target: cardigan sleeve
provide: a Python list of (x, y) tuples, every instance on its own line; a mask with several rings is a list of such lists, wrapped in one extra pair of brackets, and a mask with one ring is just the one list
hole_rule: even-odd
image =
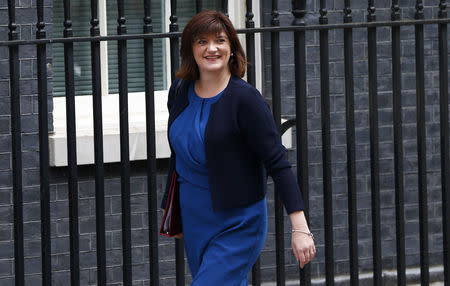
[(243, 92), (239, 101), (237, 118), (240, 131), (249, 147), (263, 164), (267, 172), (272, 178), (274, 182), (276, 190), (280, 195), (288, 214), (300, 210), (304, 209), (301, 193), (294, 175), (291, 169), (291, 165), (286, 158), (286, 153), (269, 107), (257, 90), (249, 87), (249, 91)]
[[(174, 152), (172, 152), (172, 148), (170, 147), (171, 153), (169, 161), (169, 167), (168, 174), (166, 182), (165, 192), (164, 192), (160, 207), (164, 210), (168, 196), (170, 183), (170, 179), (172, 176), (172, 174), (175, 170), (175, 161), (176, 161)], [(175, 79), (175, 81), (171, 84), (168, 94), (167, 107), (170, 115), (170, 112), (175, 100), (175, 96), (174, 91), (179, 79)], [(167, 135), (169, 144), (170, 146), (169, 132), (169, 130), (167, 130)]]
[(178, 82), (181, 79), (175, 79), (175, 80), (171, 85), (169, 89), (168, 96), (167, 106), (169, 113), (170, 111), (172, 106), (175, 99), (174, 91), (176, 86), (177, 86)]

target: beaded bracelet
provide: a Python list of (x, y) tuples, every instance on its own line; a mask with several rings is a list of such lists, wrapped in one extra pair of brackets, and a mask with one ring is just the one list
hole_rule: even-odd
[(309, 236), (314, 240), (314, 236), (311, 232), (307, 232), (302, 230), (292, 229), (292, 233), (296, 232), (305, 234)]

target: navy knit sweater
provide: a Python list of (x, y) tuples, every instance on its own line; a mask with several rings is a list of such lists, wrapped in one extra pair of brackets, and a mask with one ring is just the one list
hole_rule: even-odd
[[(246, 206), (264, 198), (266, 191), (266, 182), (267, 174), (271, 176), (275, 185), (275, 189), (280, 195), (288, 214), (304, 208), (300, 191), (290, 165), (286, 158), (284, 145), (283, 146), (269, 107), (260, 94), (255, 88), (240, 78), (232, 76), (220, 99), (212, 105), (208, 122), (205, 131), (205, 147), (210, 189), (214, 211)], [(183, 81), (176, 97), (174, 91), (178, 79), (172, 85), (169, 91), (168, 102), (169, 116), (168, 131), (176, 118), (189, 104), (187, 93), (189, 82)], [(167, 198), (170, 180), (175, 169), (176, 155), (171, 147), (172, 153), (170, 160), (168, 181), (162, 203), (164, 208)]]

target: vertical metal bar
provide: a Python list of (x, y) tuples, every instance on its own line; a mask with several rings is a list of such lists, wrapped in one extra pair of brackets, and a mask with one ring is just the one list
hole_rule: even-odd
[[(91, 47), (92, 82), (93, 102), (93, 116), (94, 138), (95, 173), (95, 191), (96, 213), (96, 237), (97, 259), (97, 284), (102, 286), (106, 285), (106, 253), (105, 230), (105, 214), (104, 191), (104, 169), (103, 146), (102, 115), (102, 101), (101, 78), (100, 45), (100, 41), (91, 40)], [(90, 36), (95, 37), (100, 35), (98, 13), (98, 0), (91, 0), (91, 25)]]
[[(376, 28), (371, 26), (368, 30), (368, 40), (369, 94), (369, 106), (370, 128), (370, 154), (371, 176), (371, 191), (372, 221), (373, 265), (374, 285), (381, 286), (382, 280), (381, 274), (382, 272), (381, 245), (380, 207), (379, 180), (379, 146), (378, 142), (379, 138), (378, 131), (378, 111), (377, 78), (377, 55)], [(376, 21), (374, 0), (369, 0), (367, 20), (368, 22), (372, 22)]]
[[(20, 75), (19, 56), (19, 49), (17, 45), (11, 45), (9, 48), (9, 61), (10, 83), (10, 90), (11, 106), (10, 104), (11, 120), (12, 162), (13, 189), (14, 235), (14, 249), (15, 285), (20, 286), (24, 285), (24, 254), (23, 231), (23, 207), (22, 184), (21, 128), (19, 79)], [(10, 41), (18, 40), (17, 24), (15, 22), (15, 0), (8, 0), (9, 31), (8, 36)]]
[(252, 286), (260, 286), (261, 284), (261, 265), (260, 258), (259, 256), (252, 268)]
[(204, 1), (200, 0), (196, 0), (196, 13), (200, 13), (198, 12), (202, 11), (202, 2)]
[[(68, 181), (69, 203), (69, 221), (70, 243), (70, 258), (71, 280), (71, 285), (80, 285), (79, 268), (79, 242), (78, 219), (78, 179), (77, 168), (76, 145), (76, 129), (75, 106), (74, 66), (73, 42), (64, 43), (65, 78), (67, 129), (67, 143), (68, 165)], [(64, 37), (73, 37), (72, 24), (70, 17), (70, 0), (64, 0)]]
[[(255, 70), (255, 33), (246, 33), (246, 45), (247, 63), (248, 61), (247, 68), (247, 80), (250, 84), (254, 86), (256, 85)], [(252, 286), (257, 286), (261, 285), (261, 277), (260, 260), (259, 256), (252, 268)], [(246, 28), (254, 28), (255, 24), (253, 20), (254, 15), (252, 11), (252, 0), (246, 0)]]
[[(448, 107), (449, 103), (448, 98), (448, 53), (447, 30), (447, 24), (443, 23), (438, 25), (439, 29), (439, 60), (440, 104), (440, 124), (441, 146), (441, 169), (442, 191), (442, 212), (443, 234), (443, 249), (444, 255), (443, 259), (444, 267), (444, 281), (446, 286), (450, 285), (450, 227), (448, 218), (450, 217), (450, 208), (448, 204), (450, 200), (450, 176), (447, 175), (450, 173), (450, 157), (449, 152), (450, 148), (449, 139), (449, 114)], [(439, 7), (439, 19), (447, 18), (446, 4), (446, 0), (441, 0)]]
[[(403, 172), (403, 150), (402, 127), (402, 115), (401, 72), (401, 56), (400, 27), (398, 26), (391, 27), (392, 47), (392, 54), (393, 106), (394, 157), (395, 179), (395, 195), (396, 217), (396, 238), (397, 258), (405, 256), (405, 244), (404, 237), (405, 233), (404, 206), (404, 195)], [(394, 22), (400, 20), (400, 8), (398, 4), (398, 0), (393, 0), (391, 10), (391, 18)], [(401, 277), (398, 282), (403, 284)]]
[[(181, 286), (185, 285), (185, 272), (184, 249), (184, 243), (182, 239), (175, 239), (176, 273), (176, 285)], [(176, 36), (172, 36), (170, 39), (170, 49), (171, 71), (171, 78), (173, 82), (176, 78), (175, 74), (179, 67), (179, 38)], [(179, 20), (176, 14), (177, 2), (176, 0), (171, 0), (171, 12), (169, 30), (171, 32), (177, 32), (179, 28), (177, 21)]]
[[(280, 51), (279, 32), (271, 32), (271, 50), (272, 92), (272, 111), (278, 131), (281, 127), (281, 107), (280, 86), (281, 88), (280, 79)], [(277, 286), (285, 286), (285, 266), (284, 243), (284, 222), (283, 205), (279, 195), (276, 191), (274, 196), (275, 200), (275, 213), (276, 257), (276, 268)], [(280, 25), (278, 9), (278, 0), (272, 0), (272, 14), (271, 26), (275, 27)]]
[[(306, 39), (304, 30), (294, 31), (294, 49), (295, 83), (296, 118), (297, 165), (297, 178), (303, 198), (305, 215), (308, 222), (309, 220), (309, 191), (308, 168), (308, 149), (307, 126), (307, 105), (306, 66)], [(305, 27), (306, 5), (306, 0), (296, 0), (292, 2), (292, 13), (294, 17), (292, 25)], [(302, 286), (311, 286), (311, 268), (309, 263), (304, 268), (300, 270), (300, 281)]]
[[(171, 80), (174, 81), (176, 77), (175, 74), (177, 70), (179, 67), (179, 40), (177, 36), (172, 36), (170, 39), (170, 48), (171, 70)], [(171, 0), (171, 15), (169, 19), (170, 20), (169, 31), (170, 32), (178, 32), (179, 28), (179, 26), (177, 22), (178, 18), (176, 14), (177, 5), (177, 1), (175, 0)]]
[[(41, 241), (42, 263), (42, 270), (43, 276), (42, 285), (51, 285), (51, 242), (50, 219), (50, 204), (48, 163), (49, 159), (48, 150), (48, 122), (47, 118), (48, 114), (47, 107), (47, 96), (46, 48), (45, 44), (37, 44), (38, 74), (39, 122), (39, 140), (40, 162), (40, 197), (41, 219)], [(44, 4), (42, 0), (37, 2), (37, 18), (38, 18), (36, 34), (36, 39), (42, 39), (46, 37), (44, 18)]]
[[(426, 174), (426, 144), (425, 121), (425, 103), (424, 68), (424, 37), (423, 24), (415, 25), (416, 69), (416, 88), (417, 132), (418, 160), (418, 173), (419, 209), (420, 246), (421, 281), (421, 285), (429, 285), (429, 268), (428, 245), (427, 191)], [(424, 19), (422, 0), (417, 0), (415, 18), (420, 19)]]
[[(118, 40), (118, 61), (119, 85), (120, 135), (121, 172), (121, 193), (122, 215), (122, 239), (123, 261), (123, 285), (132, 285), (131, 245), (131, 224), (130, 179), (129, 139), (128, 112), (128, 96), (127, 73), (127, 44), (126, 40)], [(126, 24), (124, 5), (124, 0), (118, 0), (117, 3), (118, 7), (117, 32), (118, 35), (122, 35), (127, 34), (125, 22)]]
[[(248, 60), (247, 69), (247, 81), (254, 86), (256, 82), (255, 77), (255, 34), (247, 31), (246, 36), (246, 42), (247, 62)], [(254, 15), (252, 11), (252, 0), (246, 0), (246, 28), (254, 28), (255, 24), (253, 20)]]
[(228, 17), (228, 0), (222, 0), (222, 5), (221, 9), (222, 7), (222, 12), (226, 14)]
[[(145, 81), (146, 128), (147, 154), (147, 186), (148, 196), (149, 244), (150, 271), (150, 286), (159, 286), (158, 242), (157, 213), (157, 198), (156, 175), (156, 157), (155, 134), (155, 118), (154, 95), (154, 75), (153, 52), (153, 39), (144, 39)], [(153, 32), (151, 13), (151, 0), (144, 0), (144, 19), (143, 33), (148, 34)]]
[[(356, 178), (355, 147), (355, 126), (354, 107), (353, 54), (353, 30), (347, 27), (344, 31), (344, 49), (345, 83), (346, 117), (346, 131), (347, 153), (347, 164), (348, 208), (349, 240), (349, 245), (350, 281), (350, 285), (355, 286), (359, 284), (358, 273), (358, 252), (357, 219), (357, 201)], [(350, 0), (345, 0), (344, 17), (343, 19), (344, 23), (350, 23), (353, 21), (350, 6)]]
[[(320, 65), (321, 97), (321, 113), (322, 135), (322, 144), (323, 188), (324, 228), (325, 226), (325, 260), (326, 282), (327, 285), (334, 285), (334, 271), (333, 238), (333, 222), (332, 199), (332, 193), (331, 158), (330, 120), (329, 74), (329, 60), (328, 37), (328, 30), (323, 29), (319, 31), (320, 43)], [(319, 24), (328, 24), (326, 4), (326, 0), (320, 0), (320, 11)]]

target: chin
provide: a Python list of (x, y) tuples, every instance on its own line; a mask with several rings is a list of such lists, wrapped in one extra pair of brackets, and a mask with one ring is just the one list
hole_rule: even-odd
[(225, 69), (225, 67), (207, 67), (209, 68), (205, 68), (204, 71), (207, 72), (216, 72), (221, 71)]

